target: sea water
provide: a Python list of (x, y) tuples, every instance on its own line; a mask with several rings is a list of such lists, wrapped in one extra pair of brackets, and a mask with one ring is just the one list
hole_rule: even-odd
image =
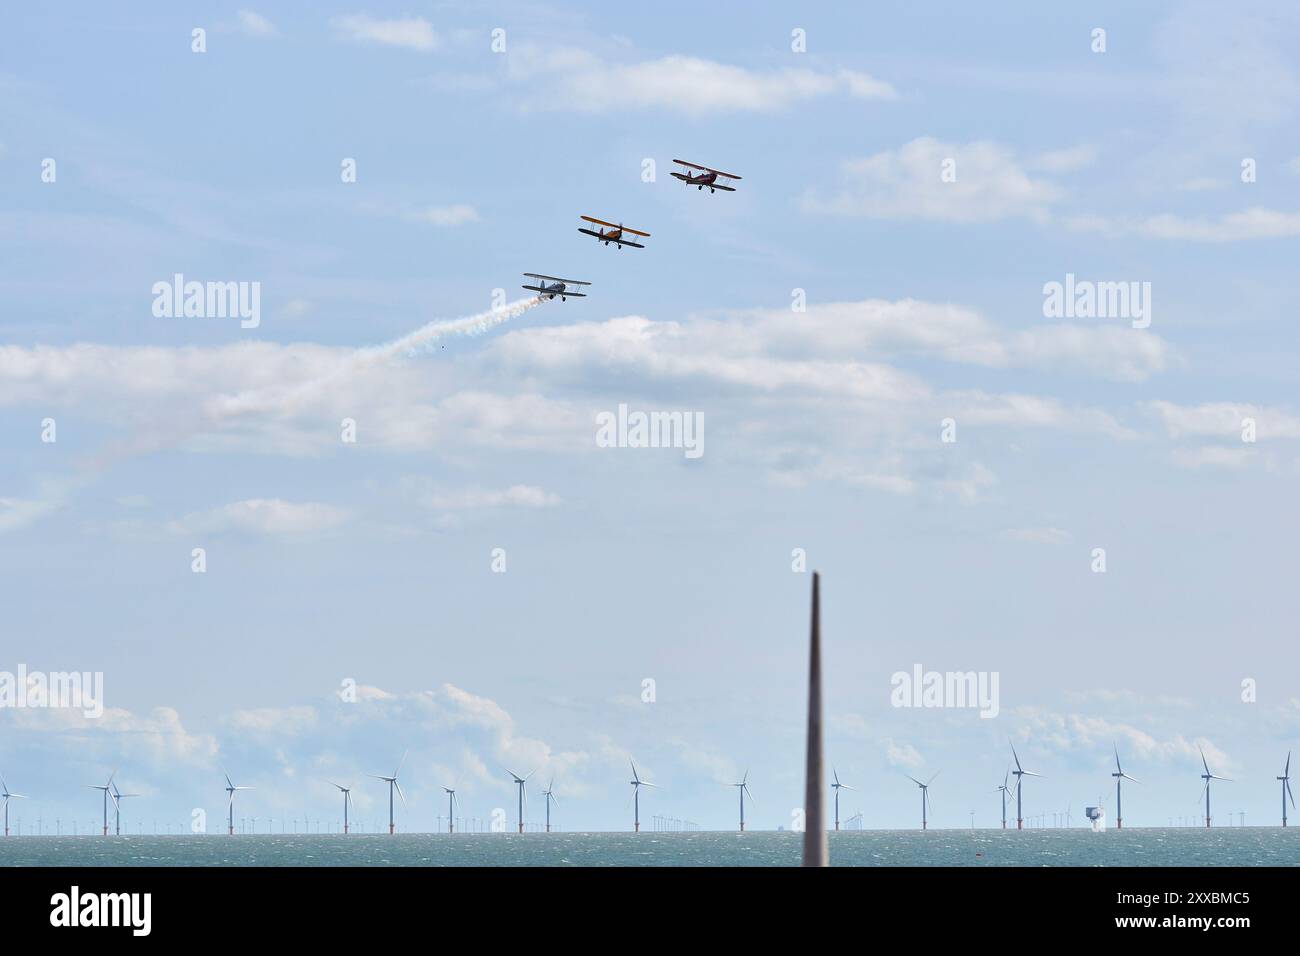
[[(796, 866), (800, 860), (800, 835), (792, 832), (574, 833), (278, 835), (12, 837), (0, 840), (0, 866)], [(829, 834), (831, 864), (837, 866), (1287, 866), (1300, 864), (1300, 829), (1236, 827), (1210, 829), (1187, 827), (1139, 829), (1094, 833), (1087, 829), (879, 831), (849, 831)]]

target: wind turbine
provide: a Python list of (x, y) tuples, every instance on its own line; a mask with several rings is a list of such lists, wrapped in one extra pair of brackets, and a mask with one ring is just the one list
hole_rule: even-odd
[(1210, 799), (1210, 781), (1216, 779), (1230, 781), (1230, 778), (1226, 778), (1215, 775), (1210, 771), (1202, 748), (1198, 748), (1202, 757), (1205, 772), (1202, 776), (1205, 781), (1204, 793), (1206, 804), (1205, 824), (1207, 829), (1211, 827)]
[(917, 784), (921, 791), (922, 795), (922, 805), (923, 815), (922, 828), (924, 832), (928, 827), (927, 808), (930, 803), (930, 799), (928, 796), (928, 787), (941, 771), (937, 771), (929, 780), (923, 783), (920, 781), (907, 775), (910, 780)]
[(840, 828), (839, 811), (839, 791), (842, 789), (853, 791), (855, 789), (841, 783), (838, 779), (837, 772), (833, 766), (833, 775), (834, 781), (832, 785), (834, 793), (835, 817), (834, 824), (834, 829), (838, 832)]
[[(1295, 807), (1295, 801), (1289, 783), (1289, 765), (1291, 754), (1289, 750), (1287, 757), (1283, 775), (1276, 778), (1282, 782), (1282, 826), (1287, 828), (1287, 799), (1290, 795), (1293, 810)], [(7, 835), (7, 800), (8, 794), (6, 793), (6, 833)]]
[[(107, 807), (110, 796), (113, 796), (112, 792), (113, 788), (113, 780), (117, 771), (114, 770), (105, 785), (87, 785), (88, 788), (101, 790), (103, 794), (103, 827), (102, 834), (106, 837), (108, 834)], [(116, 797), (113, 797), (115, 805), (116, 805)]]
[(1009, 790), (1008, 783), (1010, 773), (1009, 766), (1007, 771), (1004, 775), (1004, 784), (995, 789), (995, 792), (1001, 792), (1002, 814), (1001, 821), (1002, 825), (1002, 829), (1006, 830), (1006, 795)]
[(743, 833), (745, 828), (744, 809), (745, 797), (748, 793), (752, 801), (752, 792), (748, 791), (747, 780), (748, 770), (747, 768), (741, 782), (732, 784), (732, 786), (739, 788), (740, 802), (740, 811), (739, 832)]
[(525, 787), (526, 781), (536, 772), (536, 768), (528, 774), (522, 777), (507, 768), (505, 768), (512, 777), (514, 782), (519, 787), (518, 798), (518, 831), (520, 834), (524, 833), (525, 824), (524, 817), (524, 809), (526, 805), (526, 789)]
[(1110, 775), (1116, 779), (1116, 794), (1117, 798), (1116, 813), (1116, 830), (1122, 830), (1122, 805), (1121, 784), (1123, 779), (1129, 779), (1136, 783), (1141, 782), (1123, 772), (1118, 753), (1117, 746), (1115, 744), (1115, 758), (1117, 770)]
[(546, 798), (546, 832), (551, 833), (550, 814), (550, 807), (553, 800), (558, 806), (558, 800), (555, 799), (553, 793), (553, 785), (554, 782), (553, 777), (547, 787), (542, 793)]
[(121, 793), (114, 782), (112, 792), (115, 808), (115, 835), (120, 835), (120, 799), (136, 796), (139, 794), (131, 793)]
[[(2, 776), (0, 776), (0, 788), (3, 792), (0, 795), (3, 799), (4, 803), (4, 835), (9, 837), (9, 829), (8, 814), (9, 802), (11, 798), (26, 798), (25, 795), (10, 792)], [(1285, 820), (1285, 806), (1284, 808), (1284, 822)]]
[(229, 775), (223, 771), (227, 784), (226, 790), (228, 794), (228, 835), (234, 835), (233, 818), (233, 802), (235, 793), (239, 791), (255, 789), (254, 788), (234, 785)]
[(448, 830), (449, 834), (454, 833), (454, 810), (456, 802), (456, 789), (443, 787), (444, 792), (448, 794), (449, 801), (448, 826)]
[(802, 867), (824, 867), (829, 865), (828, 839), (824, 824), (824, 762), (822, 724), (823, 717), (821, 667), (819, 573), (814, 571), (812, 581), (811, 621), (810, 625), (808, 703), (806, 722), (806, 735), (804, 821), (801, 861)]
[(1023, 823), (1021, 794), (1023, 779), (1024, 776), (1042, 776), (1033, 772), (1023, 770), (1014, 747), (1014, 743), (1012, 743), (1013, 756), (1017, 769), (1011, 773), (1017, 776), (1016, 792), (1017, 814), (1017, 830), (1023, 829)]
[(336, 783), (330, 782), (332, 786), (339, 790), (344, 796), (344, 807), (343, 832), (346, 836), (349, 832), (349, 807), (352, 801), (351, 795), (351, 789), (343, 786)]
[(405, 797), (398, 782), (398, 776), (408, 754), (408, 749), (403, 755), (392, 776), (370, 774), (369, 776), (386, 781), (389, 785), (389, 832), (391, 836), (395, 831), (394, 818), (394, 807), (393, 794), (395, 789), (405, 807), (406, 803)]
[(656, 788), (656, 785), (647, 782), (640, 779), (634, 763), (631, 759), (630, 762), (632, 768), (633, 778), (630, 782), (634, 789), (634, 832), (639, 832), (639, 791), (642, 786)]

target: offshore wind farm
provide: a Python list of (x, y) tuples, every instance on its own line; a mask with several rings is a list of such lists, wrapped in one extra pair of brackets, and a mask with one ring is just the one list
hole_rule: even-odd
[[(122, 799), (139, 795), (120, 791), (115, 770), (104, 785), (90, 785), (103, 793), (103, 831), (99, 839), (77, 834), (48, 836), (40, 824), (36, 835), (0, 841), (0, 865), (179, 865), (230, 864), (256, 866), (294, 865), (601, 866), (891, 866), (1300, 865), (1300, 838), (1287, 829), (1290, 751), (1281, 774), (1282, 816), (1280, 827), (1221, 827), (1210, 837), (1184, 835), (1187, 826), (1122, 829), (1121, 782), (1139, 782), (1123, 770), (1115, 744), (1116, 834), (1107, 836), (1100, 826), (1074, 827), (1071, 810), (1024, 818), (1021, 794), (1024, 778), (1043, 775), (1024, 769), (1014, 743), (1010, 743), (1012, 762), (996, 791), (1001, 801), (1001, 827), (976, 828), (972, 810), (970, 826), (931, 831), (931, 787), (942, 771), (937, 770), (924, 780), (905, 774), (921, 795), (920, 839), (904, 831), (866, 828), (860, 812), (852, 829), (840, 829), (840, 791), (859, 792), (841, 782), (836, 766), (830, 765), (830, 798), (834, 805), (833, 830), (826, 829), (823, 805), (826, 801), (820, 574), (812, 574), (804, 779), (807, 807), (796, 808), (797, 825), (764, 832), (746, 828), (746, 798), (753, 804), (749, 770), (729, 786), (739, 798), (739, 819), (734, 841), (721, 831), (641, 832), (641, 788), (655, 789), (629, 757), (632, 819), (631, 835), (582, 830), (580, 818), (553, 827), (551, 810), (559, 805), (552, 776), (543, 791), (544, 825), (529, 821), (527, 787), (537, 768), (523, 775), (502, 767), (516, 791), (516, 832), (508, 837), (502, 808), (456, 829), (465, 818), (454, 788), (440, 787), (447, 800), (447, 832), (397, 833), (395, 796), (409, 806), (398, 779), (411, 751), (404, 752), (392, 774), (368, 774), (385, 785), (388, 799), (387, 834), (372, 823), (369, 833), (350, 822), (353, 788), (328, 782), (343, 797), (341, 822), (313, 832), (307, 815), (301, 834), (281, 816), (279, 834), (273, 817), (265, 817), (265, 833), (258, 830), (258, 816), (241, 817), (236, 840), (234, 794), (256, 788), (238, 785), (223, 771), (227, 799), (227, 840), (214, 840), (196, 831), (167, 836), (121, 833)], [(1203, 748), (1197, 748), (1203, 765), (1204, 830), (1213, 830), (1209, 789), (1211, 781), (1230, 779), (1212, 773)], [(1016, 799), (1016, 830), (1006, 829), (1006, 800), (1012, 790)], [(8, 801), (15, 796), (1, 778), (8, 836)], [(1104, 800), (1088, 811), (1091, 821), (1104, 817)], [(108, 800), (114, 811), (113, 837), (109, 839)]]

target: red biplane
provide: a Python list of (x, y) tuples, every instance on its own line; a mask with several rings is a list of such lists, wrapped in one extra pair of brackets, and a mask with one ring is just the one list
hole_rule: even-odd
[(711, 193), (717, 190), (730, 191), (735, 191), (734, 187), (724, 185), (718, 182), (718, 177), (739, 181), (742, 177), (677, 159), (672, 161), (686, 168), (701, 171), (698, 176), (689, 172), (672, 171), (672, 176), (689, 185), (695, 186), (701, 190), (706, 187), (710, 188)]
[(593, 237), (607, 245), (613, 241), (620, 249), (625, 245), (637, 248), (644, 248), (643, 244), (623, 237), (628, 234), (644, 237), (650, 237), (648, 233), (629, 228), (619, 224), (614, 224), (583, 215), (580, 219), (601, 227), (598, 231), (586, 228), (579, 227), (578, 232)]

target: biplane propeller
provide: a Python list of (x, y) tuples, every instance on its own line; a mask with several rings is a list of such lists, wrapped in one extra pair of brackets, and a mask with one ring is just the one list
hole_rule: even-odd
[(590, 236), (607, 245), (613, 241), (620, 249), (624, 246), (630, 246), (636, 248), (644, 248), (644, 245), (624, 237), (628, 234), (644, 237), (649, 237), (649, 233), (626, 227), (621, 224), (615, 224), (584, 215), (580, 219), (601, 227), (598, 231), (587, 228), (579, 227), (578, 232)]
[[(688, 168), (688, 173), (673, 171), (670, 175), (687, 184), (695, 186), (700, 190), (707, 187), (712, 193), (717, 190), (730, 191), (737, 191), (732, 187), (718, 182), (718, 177), (739, 181), (742, 177), (703, 166), (676, 159), (672, 162)], [(689, 170), (700, 170), (700, 175), (694, 175)]]
[(538, 285), (522, 285), (524, 289), (538, 293), (540, 297), (551, 300), (558, 296), (564, 301), (569, 297), (585, 297), (586, 293), (571, 291), (570, 286), (588, 286), (592, 283), (579, 280), (566, 279), (550, 276), (525, 273), (526, 277), (538, 280)]

